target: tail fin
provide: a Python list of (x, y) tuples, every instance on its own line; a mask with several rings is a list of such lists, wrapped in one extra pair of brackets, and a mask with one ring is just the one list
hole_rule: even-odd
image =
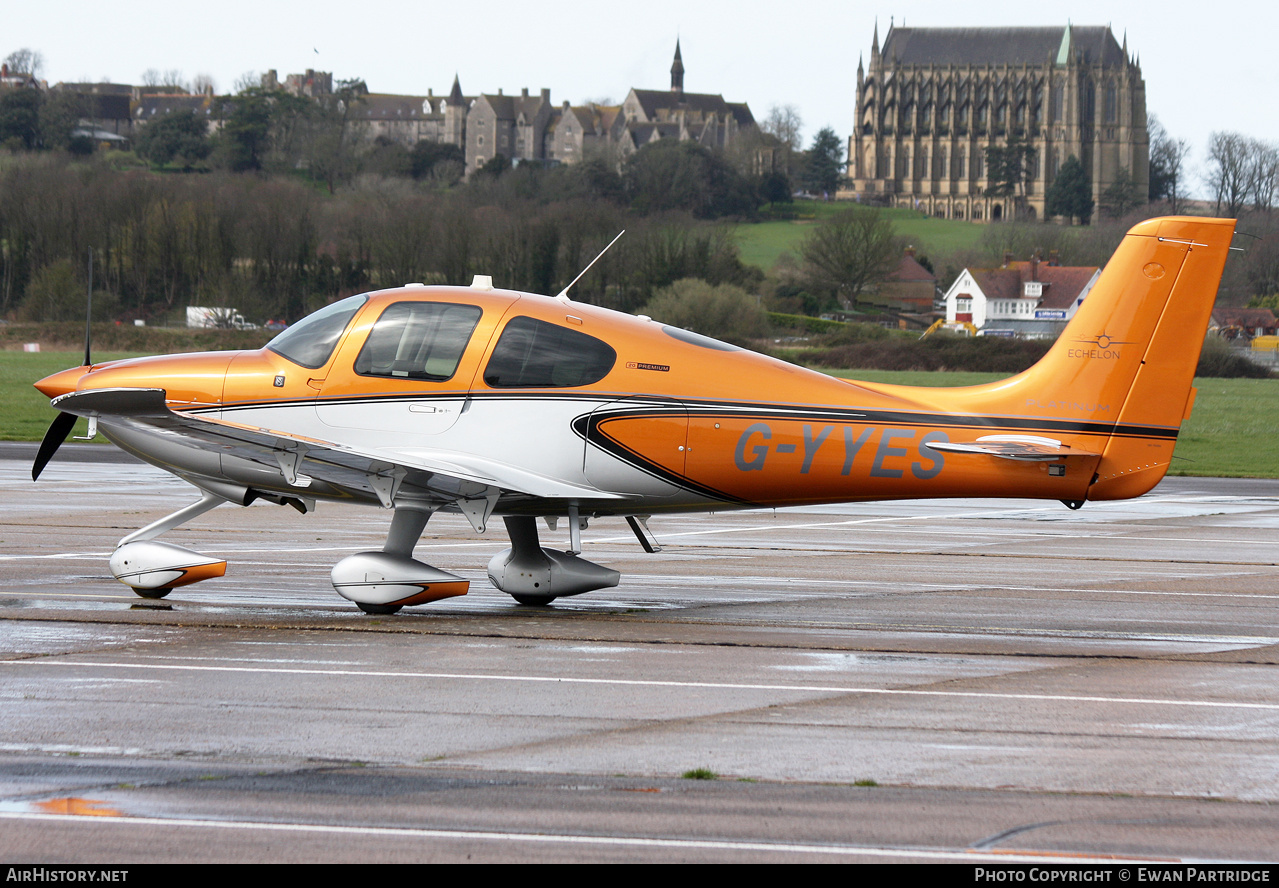
[[(1124, 243), (1142, 238), (1153, 257), (1139, 271), (1148, 279), (1161, 273), (1154, 265), (1164, 265), (1164, 277), (1175, 277), (1170, 292), (1160, 311), (1151, 305), (1154, 327), (1145, 341), (1141, 362), (1128, 386), (1119, 417), (1097, 471), (1098, 478), (1090, 490), (1089, 499), (1110, 499), (1139, 495), (1154, 487), (1164, 475), (1171, 459), (1176, 437), (1167, 439), (1156, 448), (1151, 442), (1124, 433), (1128, 427), (1153, 426), (1178, 430), (1193, 405), (1193, 380), (1235, 226), (1235, 220), (1201, 220), (1175, 217), (1143, 223), (1131, 230)], [(1139, 335), (1149, 324), (1148, 319), (1135, 327), (1134, 335)], [(1174, 251), (1174, 257), (1167, 257), (1167, 247)]]
[[(1046, 356), (1025, 372), (1002, 382), (969, 388), (960, 399), (964, 409), (984, 414), (1067, 420), (1091, 431), (1088, 451), (1104, 446), (1088, 499), (1117, 499), (1140, 495), (1155, 486), (1167, 470), (1178, 429), (1191, 403), (1192, 382), (1236, 220), (1170, 217), (1144, 221), (1129, 231), (1082, 305)], [(1109, 436), (1098, 441), (1097, 431)]]

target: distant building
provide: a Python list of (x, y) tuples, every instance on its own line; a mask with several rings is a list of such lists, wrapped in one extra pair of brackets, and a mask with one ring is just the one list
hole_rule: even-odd
[(895, 312), (900, 312), (929, 318), (922, 326), (930, 324), (937, 293), (936, 276), (916, 260), (916, 250), (912, 247), (907, 247), (899, 261), (898, 266), (873, 292), (862, 297), (864, 301)]
[(506, 96), (501, 91), (496, 95), (481, 94), (472, 104), (466, 119), (466, 164), (468, 173), (474, 172), (499, 154), (514, 163), (546, 160), (544, 137), (553, 112), (549, 89), (542, 89), (539, 95), (531, 97), (526, 87), (519, 96)]
[(7, 63), (0, 63), (0, 87), (11, 88), (30, 88), (34, 89), (41, 88), (41, 81), (37, 81), (31, 73), (11, 70)]
[(1222, 307), (1213, 310), (1210, 325), (1221, 331), (1228, 331), (1228, 338), (1236, 338), (1241, 335), (1247, 338), (1266, 335), (1274, 335), (1277, 331), (1277, 322), (1273, 312), (1266, 308), (1240, 308)]
[(283, 83), (279, 79), (276, 69), (271, 69), (260, 78), (263, 90), (283, 90), (293, 95), (315, 98), (332, 94), (332, 72), (323, 72), (307, 69), (305, 73), (287, 75)]
[(614, 140), (626, 151), (636, 150), (649, 142), (665, 138), (674, 138), (682, 141), (693, 140), (708, 148), (721, 149), (728, 147), (744, 130), (756, 128), (755, 121), (747, 103), (727, 103), (720, 94), (685, 93), (683, 84), (685, 71), (678, 39), (671, 71), (671, 85), (669, 91), (631, 89), (621, 107), (621, 120), (614, 130)]
[[(518, 95), (495, 94), (465, 95), (456, 76), (449, 95), (403, 95), (366, 92), (354, 99), (349, 113), (369, 142), (382, 138), (409, 148), (422, 140), (454, 145), (463, 151), (468, 175), (500, 154), (512, 163), (576, 163), (595, 150), (611, 150), (622, 156), (658, 139), (694, 140), (708, 148), (725, 149), (747, 130), (755, 131), (755, 121), (747, 104), (727, 102), (719, 95), (685, 93), (681, 48), (677, 40), (669, 91), (632, 89), (621, 106), (553, 104), (549, 88), (534, 95), (525, 87)], [(132, 125), (141, 125), (166, 113), (181, 111), (207, 116), (212, 132), (221, 124), (216, 101), (211, 95), (143, 95), (135, 88), (129, 116)], [(317, 98), (333, 94), (332, 73), (312, 70), (280, 78), (274, 68), (261, 77), (261, 88)]]
[(991, 183), (985, 161), (985, 148), (1004, 145), (1017, 134), (1033, 148), (1025, 186), (1023, 211), (1033, 219), (1044, 216), (1045, 194), (1064, 161), (1074, 154), (1090, 177), (1093, 198), (1100, 206), (1101, 196), (1125, 168), (1144, 196), (1148, 188), (1149, 164), (1145, 88), (1139, 63), (1106, 27), (1067, 26), (1053, 28), (890, 28), (881, 51), (876, 27), (868, 69), (859, 60), (854, 134), (849, 138), (847, 175), (852, 184), (844, 196), (918, 209), (936, 217), (985, 221), (1013, 216), (1016, 200), (984, 195)]
[(131, 105), (134, 88), (129, 84), (61, 82), (52, 87), (52, 91), (74, 93), (83, 97), (85, 117), (80, 120), (81, 125), (97, 142), (118, 145), (117, 140), (105, 138), (103, 133), (109, 133), (127, 141), (132, 131)]
[(944, 298), (947, 323), (972, 323), (983, 336), (995, 333), (1032, 338), (1055, 338), (1074, 315), (1100, 276), (1100, 267), (1068, 267), (1034, 257), (1028, 261), (1012, 261), (1008, 255), (1003, 265), (997, 268), (965, 268), (947, 291)]
[(229, 109), (223, 101), (209, 92), (198, 94), (175, 93), (143, 94), (136, 90), (131, 106), (132, 122), (135, 129), (163, 116), (173, 113), (190, 113), (207, 121), (209, 134), (219, 130)]
[(623, 155), (659, 139), (694, 140), (709, 148), (722, 149), (732, 144), (743, 133), (756, 127), (748, 104), (727, 102), (719, 95), (685, 93), (682, 54), (677, 40), (669, 91), (631, 89), (622, 105), (585, 104), (576, 107), (567, 102), (553, 104), (549, 88), (534, 95), (525, 87), (518, 95), (499, 93), (465, 96), (456, 77), (449, 96), (407, 96), (369, 93), (356, 104), (355, 117), (366, 124), (367, 139), (387, 138), (409, 147), (423, 139), (454, 145), (464, 150), (468, 175), (500, 154), (513, 163), (577, 163), (594, 151), (611, 150)]
[(464, 149), (466, 121), (474, 97), (467, 97), (462, 94), (457, 77), (448, 96), (437, 96), (430, 90), (426, 96), (414, 96), (371, 93), (361, 96), (352, 109), (353, 118), (367, 127), (365, 135), (370, 140), (384, 138), (409, 148), (423, 140), (455, 145)]
[(579, 162), (590, 153), (612, 145), (611, 135), (615, 124), (620, 118), (621, 106), (593, 104), (572, 107), (567, 101), (549, 119), (544, 138), (544, 150), (547, 161), (569, 164)]

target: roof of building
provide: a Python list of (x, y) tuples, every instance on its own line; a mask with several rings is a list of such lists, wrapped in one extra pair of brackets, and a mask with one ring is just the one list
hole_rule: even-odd
[(754, 125), (754, 119), (746, 103), (734, 103), (726, 102), (721, 95), (701, 94), (683, 92), (678, 94), (669, 91), (634, 89), (632, 91), (644, 112), (645, 116), (651, 121), (660, 116), (660, 112), (691, 112), (695, 115), (732, 115), (740, 125)]
[(936, 280), (935, 275), (917, 261), (912, 251), (908, 250), (902, 255), (896, 270), (887, 276), (887, 280), (902, 282), (927, 282), (935, 284)]
[(1273, 312), (1267, 308), (1231, 308), (1227, 307), (1217, 309), (1212, 313), (1213, 321), (1220, 326), (1237, 326), (1249, 328), (1262, 327), (1270, 328), (1275, 326), (1277, 321)]
[(82, 114), (94, 118), (116, 120), (128, 120), (131, 116), (131, 97), (128, 93), (118, 94), (74, 93), (79, 96), (82, 104)]
[(959, 28), (892, 28), (886, 38), (881, 55), (885, 61), (906, 65), (1040, 65), (1050, 61), (1057, 63), (1064, 48), (1080, 54), (1085, 62), (1119, 66), (1125, 62), (1125, 54), (1106, 25), (1053, 27)]
[(204, 94), (189, 95), (185, 94), (154, 94), (141, 96), (133, 113), (135, 117), (141, 120), (149, 119), (154, 116), (180, 111), (202, 114), (210, 116), (214, 107), (214, 99)]
[(607, 132), (614, 124), (621, 112), (623, 106), (617, 105), (611, 106), (597, 105), (595, 107), (599, 117), (598, 125), (601, 133)]
[(628, 123), (626, 129), (635, 147), (640, 147), (651, 142), (665, 138), (670, 139), (678, 139), (680, 135), (680, 128), (677, 123), (669, 122), (645, 123), (636, 121)]
[(134, 88), (132, 85), (103, 82), (59, 82), (52, 88), (56, 90), (95, 95), (118, 95), (131, 96)]
[(1007, 266), (996, 268), (973, 268), (968, 270), (987, 299), (1020, 299), (1024, 292), (1024, 285), (1029, 282), (1040, 282), (1045, 285), (1039, 307), (1047, 309), (1065, 309), (1070, 307), (1098, 271), (1098, 267), (1076, 267), (1049, 265), (1042, 261), (1030, 261), (1010, 262)]
[(601, 134), (605, 131), (601, 112), (608, 109), (595, 105), (584, 105), (582, 106), (572, 106), (564, 109), (563, 116), (573, 118), (583, 130), (583, 134), (593, 136)]
[(435, 104), (440, 97), (368, 93), (353, 103), (352, 110), (353, 115), (362, 119), (375, 120), (422, 120), (440, 117)]
[(514, 120), (523, 112), (527, 117), (531, 117), (537, 113), (543, 104), (550, 104), (540, 95), (526, 95), (517, 96), (501, 94), (496, 95), (482, 94), (481, 98), (492, 108), (496, 117), (503, 120)]

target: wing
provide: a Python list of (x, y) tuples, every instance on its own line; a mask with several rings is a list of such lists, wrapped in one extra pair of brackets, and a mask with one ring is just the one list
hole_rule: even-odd
[(99, 418), (103, 423), (158, 435), (177, 445), (238, 457), (279, 471), (296, 496), (315, 494), (377, 499), (386, 507), (413, 501), (432, 508), (455, 505), (480, 531), (499, 500), (505, 505), (529, 499), (582, 501), (619, 500), (625, 497), (540, 474), (524, 468), (456, 451), (422, 447), (409, 450), (355, 448), (347, 445), (263, 428), (252, 427), (202, 415), (173, 411), (166, 405), (164, 389), (118, 388), (74, 392), (53, 399), (52, 405), (64, 413)]
[(927, 446), (931, 449), (948, 452), (985, 455), (1005, 459), (1025, 461), (1056, 461), (1073, 457), (1086, 457), (1099, 458), (1102, 454), (1069, 447), (1056, 440), (1037, 436), (1021, 435), (992, 435), (977, 438), (975, 442), (929, 442)]

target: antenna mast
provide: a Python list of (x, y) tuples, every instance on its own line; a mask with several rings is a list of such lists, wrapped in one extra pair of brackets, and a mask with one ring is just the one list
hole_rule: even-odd
[(88, 289), (86, 303), (86, 320), (84, 366), (91, 366), (91, 355), (90, 351), (92, 307), (93, 259), (93, 251), (91, 246), (88, 251)]
[(553, 298), (563, 302), (570, 302), (567, 294), (569, 290), (620, 238), (626, 232), (623, 229), (562, 291)]

